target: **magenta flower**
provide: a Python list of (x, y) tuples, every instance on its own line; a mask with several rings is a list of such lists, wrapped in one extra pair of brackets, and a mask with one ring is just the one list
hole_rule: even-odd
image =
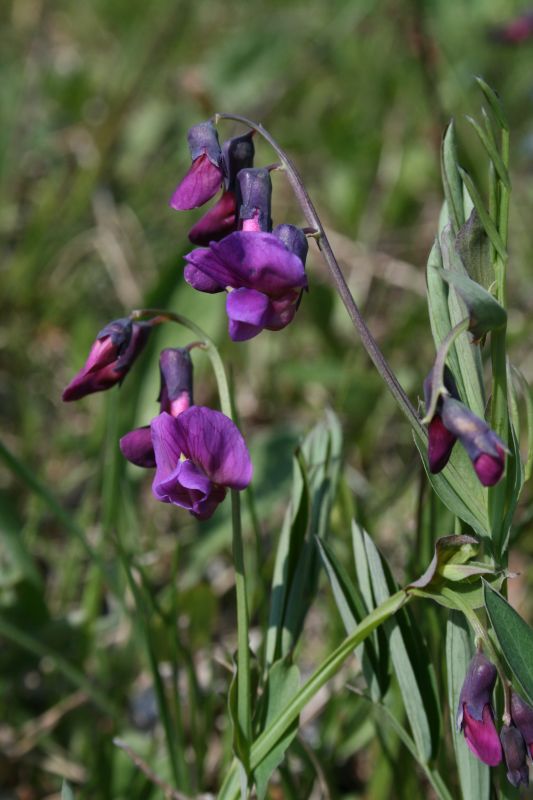
[(511, 703), (511, 714), (513, 722), (520, 732), (525, 742), (531, 756), (533, 759), (533, 708), (522, 699), (516, 692), (512, 692)]
[(509, 781), (515, 788), (522, 784), (529, 785), (529, 770), (526, 761), (526, 746), (523, 738), (520, 732), (516, 727), (506, 725), (501, 729), (500, 737), (507, 768), (507, 777)]
[(222, 156), (225, 174), (223, 193), (217, 202), (189, 231), (189, 238), (192, 243), (201, 246), (207, 246), (212, 241), (218, 241), (228, 234), (237, 230), (238, 220), (237, 178), (242, 170), (252, 167), (254, 158), (253, 131), (241, 136), (235, 137), (224, 142), (222, 146)]
[(217, 131), (213, 123), (209, 121), (192, 127), (188, 133), (188, 140), (192, 163), (191, 167), (176, 189), (170, 201), (171, 207), (177, 210), (188, 210), (201, 206), (213, 197), (219, 189), (224, 179), (224, 170), (222, 153), (219, 143)]
[(304, 265), (307, 243), (305, 236), (301, 230), (289, 225), (277, 226), (273, 233), (246, 231), (235, 232), (218, 243), (214, 242), (208, 248), (195, 250), (186, 256), (185, 280), (199, 291), (212, 293), (227, 290), (226, 310), (229, 320), (229, 336), (235, 341), (242, 341), (254, 337), (264, 329), (280, 330), (291, 322), (297, 310), (303, 289), (308, 286)]
[[(451, 372), (446, 368), (444, 374), (444, 384), (449, 393), (439, 398), (435, 413), (428, 426), (428, 456), (429, 468), (432, 473), (438, 473), (446, 466), (456, 441), (460, 441), (470, 458), (480, 482), (485, 486), (491, 486), (498, 482), (504, 472), (506, 450), (504, 444), (486, 422), (478, 417), (460, 401), (456, 386)], [(424, 381), (425, 408), (429, 408), (432, 391), (433, 370)]]
[(132, 323), (129, 318), (115, 320), (101, 330), (92, 346), (84, 367), (77, 374), (64, 390), (61, 398), (66, 402), (80, 399), (89, 394), (106, 390), (123, 380), (137, 357), (145, 346), (150, 330), (148, 326), (138, 323)]
[(158, 500), (182, 507), (199, 519), (205, 520), (211, 516), (219, 503), (224, 500), (227, 488), (241, 490), (248, 486), (252, 477), (252, 465), (244, 439), (232, 421), (222, 413), (205, 407), (193, 406), (175, 418), (164, 412), (151, 422), (151, 430), (157, 468), (152, 488), (154, 495)]
[(442, 403), (441, 417), (444, 427), (452, 434), (458, 438), (465, 449), (473, 465), (480, 482), (485, 486), (491, 486), (497, 483), (502, 476), (505, 466), (505, 457), (506, 453), (504, 444), (486, 422), (478, 417), (463, 404), (451, 397), (444, 397)]
[[(169, 348), (162, 351), (159, 358), (160, 374), (160, 392), (158, 398), (161, 412), (166, 412), (175, 417), (190, 407), (193, 402), (192, 390), (193, 368), (189, 350), (185, 348)], [(154, 468), (156, 463), (150, 426), (143, 426), (128, 433), (120, 439), (120, 448), (126, 459), (137, 466), (145, 468)]]
[(495, 766), (501, 762), (502, 756), (502, 748), (495, 726), (491, 698), (497, 675), (496, 667), (481, 653), (477, 653), (470, 663), (460, 695), (457, 717), (457, 727), (464, 732), (465, 737), (468, 747), (476, 757), (489, 766)]

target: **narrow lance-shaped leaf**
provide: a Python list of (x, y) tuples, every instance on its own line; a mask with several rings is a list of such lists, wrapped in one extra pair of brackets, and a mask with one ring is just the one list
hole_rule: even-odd
[(488, 212), (472, 179), (466, 171), (459, 167), (459, 172), (467, 188), (473, 203), (479, 215), (482, 224), (491, 242), (501, 258), (505, 260), (507, 257), (507, 251), (498, 231)]
[(489, 240), (474, 207), (467, 220), (461, 228), (455, 240), (455, 245), (460, 258), (470, 278), (487, 290), (494, 281), (494, 271), (490, 255)]
[(503, 597), (485, 582), (484, 591), (486, 608), (500, 647), (506, 661), (527, 698), (529, 703), (533, 704), (533, 630), (527, 623), (511, 606)]
[(456, 289), (467, 306), (470, 317), (469, 329), (477, 342), (481, 339), (490, 331), (505, 328), (507, 321), (507, 314), (505, 310), (492, 295), (477, 283), (466, 276), (453, 271), (442, 270), (442, 277)]
[(455, 137), (455, 127), (452, 119), (446, 130), (443, 139), (441, 151), (441, 164), (442, 180), (449, 218), (456, 235), (465, 221), (464, 214), (461, 179), (457, 164), (457, 153)]
[(509, 175), (502, 158), (496, 147), (494, 140), (479, 124), (473, 117), (467, 115), (466, 118), (477, 133), (489, 156), (500, 179), (507, 189), (511, 187)]

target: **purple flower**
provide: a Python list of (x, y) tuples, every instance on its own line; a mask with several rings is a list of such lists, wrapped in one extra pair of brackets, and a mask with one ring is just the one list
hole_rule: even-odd
[(126, 318), (111, 322), (101, 330), (92, 346), (88, 357), (84, 366), (63, 391), (62, 398), (65, 401), (77, 400), (89, 394), (105, 390), (122, 381), (145, 345), (150, 331), (149, 327), (140, 323), (132, 323), (130, 319)]
[(515, 727), (506, 725), (501, 729), (500, 737), (507, 768), (507, 777), (509, 781), (515, 788), (522, 784), (529, 785), (529, 770), (526, 761), (526, 746), (523, 738), (519, 730)]
[[(444, 376), (444, 384), (450, 394), (439, 397), (435, 413), (428, 426), (428, 456), (429, 468), (432, 473), (438, 473), (445, 467), (450, 457), (457, 438), (468, 453), (480, 482), (485, 486), (492, 486), (501, 478), (505, 465), (505, 447), (503, 443), (486, 422), (478, 417), (460, 401), (458, 392), (451, 372), (445, 367)], [(433, 389), (433, 369), (424, 381), (424, 390), (426, 410), (429, 406)]]
[(213, 242), (209, 248), (195, 250), (186, 256), (185, 280), (199, 291), (213, 293), (227, 290), (226, 310), (229, 320), (229, 333), (234, 342), (250, 339), (265, 329), (280, 330), (290, 323), (296, 313), (303, 289), (308, 286), (304, 265), (307, 242), (302, 231), (292, 226), (281, 225), (272, 232), (239, 231), (231, 234), (220, 242)]
[(471, 661), (461, 690), (457, 715), (457, 727), (464, 732), (465, 737), (468, 747), (476, 757), (489, 766), (496, 766), (502, 760), (502, 749), (494, 721), (491, 698), (497, 675), (496, 667), (481, 653), (477, 653)]
[(222, 413), (205, 407), (193, 406), (175, 418), (163, 411), (151, 424), (152, 439), (157, 467), (152, 489), (155, 496), (158, 500), (176, 505), (186, 509), (198, 519), (208, 519), (225, 496), (227, 488), (241, 490), (248, 486), (252, 477), (252, 465), (244, 439), (232, 421)]
[(533, 759), (533, 708), (522, 699), (516, 692), (512, 692), (511, 701), (511, 714), (513, 722), (520, 732), (529, 750), (531, 756)]
[[(166, 412), (175, 417), (190, 407), (193, 402), (192, 390), (193, 368), (189, 350), (185, 348), (169, 348), (162, 351), (159, 358), (160, 372), (160, 392), (158, 398), (161, 412)], [(127, 460), (140, 467), (153, 469), (156, 465), (150, 426), (144, 426), (128, 433), (120, 439), (120, 449)]]
[(443, 424), (447, 430), (458, 438), (465, 449), (472, 462), (477, 475), (481, 483), (485, 486), (491, 486), (497, 483), (502, 476), (505, 466), (505, 446), (496, 434), (485, 421), (479, 418), (462, 403), (451, 397), (443, 397), (441, 415)]
[[(457, 437), (448, 431), (442, 421), (440, 412), (442, 405), (440, 400), (435, 414), (428, 425), (428, 459), (430, 471), (435, 474), (441, 471), (446, 465), (451, 455)], [(460, 399), (451, 371), (445, 366), (444, 375), (444, 382), (447, 389), (454, 398)], [(424, 381), (424, 393), (426, 410), (429, 406), (433, 387), (433, 368)]]
[(201, 206), (213, 197), (219, 189), (224, 179), (224, 170), (222, 153), (219, 143), (217, 131), (213, 123), (209, 121), (192, 127), (188, 133), (188, 140), (192, 163), (191, 167), (176, 189), (170, 201), (171, 207), (177, 210), (188, 210)]
[(207, 246), (212, 241), (218, 241), (237, 229), (237, 199), (234, 191), (225, 190), (217, 202), (190, 230), (188, 236), (191, 242), (199, 246)]

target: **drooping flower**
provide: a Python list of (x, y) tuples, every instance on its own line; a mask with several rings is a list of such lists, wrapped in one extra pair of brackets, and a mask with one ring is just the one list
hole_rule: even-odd
[(216, 128), (211, 120), (194, 126), (188, 131), (188, 141), (192, 162), (191, 167), (176, 189), (170, 201), (171, 207), (177, 210), (189, 210), (201, 206), (213, 197), (218, 191), (224, 179), (224, 168), (223, 159)]
[(297, 310), (303, 289), (307, 287), (304, 260), (307, 248), (307, 241), (302, 231), (294, 226), (283, 225), (277, 227), (272, 233), (248, 231), (235, 232), (218, 243), (212, 243), (209, 248), (195, 250), (186, 256), (187, 266), (184, 273), (187, 282), (200, 291), (212, 293), (227, 290), (226, 310), (229, 320), (229, 336), (235, 341), (242, 341), (254, 337), (264, 329), (280, 330), (291, 322)]
[(217, 202), (189, 231), (189, 238), (192, 243), (201, 246), (207, 246), (212, 241), (218, 241), (228, 234), (237, 230), (238, 218), (237, 177), (242, 170), (252, 167), (254, 157), (253, 130), (244, 135), (227, 140), (222, 144), (222, 152), (225, 174), (223, 193)]
[[(192, 386), (193, 382), (193, 367), (189, 350), (185, 348), (168, 348), (161, 351), (159, 360), (160, 372), (160, 390), (158, 398), (161, 412), (166, 412), (175, 417), (190, 407), (193, 402)], [(156, 464), (150, 426), (143, 426), (128, 433), (120, 439), (120, 448), (126, 459), (137, 466), (145, 468), (154, 468)]]
[(519, 730), (515, 727), (506, 725), (501, 729), (500, 737), (507, 768), (507, 777), (509, 781), (515, 788), (522, 784), (529, 785), (529, 770), (526, 761), (526, 746), (523, 738)]
[(533, 708), (520, 697), (514, 690), (511, 697), (511, 716), (514, 724), (520, 732), (529, 750), (530, 755), (533, 759)]
[[(428, 426), (428, 459), (430, 471), (435, 474), (441, 471), (446, 465), (450, 457), (457, 438), (443, 425), (441, 414), (442, 401), (440, 401), (436, 411)], [(460, 399), (452, 372), (445, 366), (444, 375), (444, 383), (451, 396)], [(426, 410), (429, 406), (433, 389), (433, 368), (424, 381), (424, 394)]]
[[(478, 417), (460, 401), (456, 385), (451, 372), (445, 367), (444, 382), (448, 394), (440, 396), (433, 416), (428, 425), (428, 459), (430, 472), (439, 473), (446, 465), (451, 455), (455, 442), (459, 440), (469, 455), (478, 478), (484, 486), (491, 486), (498, 482), (504, 472), (506, 450), (504, 444), (486, 422)], [(424, 381), (425, 409), (429, 408), (433, 388), (433, 369)]]
[(192, 406), (177, 417), (164, 412), (151, 422), (151, 430), (156, 462), (156, 472), (152, 488), (154, 495), (158, 500), (182, 507), (199, 519), (205, 520), (211, 516), (219, 503), (224, 500), (228, 488), (242, 490), (250, 483), (252, 476), (252, 465), (244, 439), (233, 422), (222, 413), (205, 407)]
[(132, 323), (130, 319), (124, 318), (111, 322), (101, 330), (92, 346), (84, 366), (63, 391), (62, 398), (66, 402), (80, 399), (89, 394), (105, 390), (121, 382), (144, 347), (150, 332), (150, 327), (141, 323)]
[(463, 731), (468, 747), (476, 757), (489, 766), (495, 766), (501, 762), (502, 756), (502, 747), (494, 723), (494, 718), (492, 706), (492, 693), (497, 675), (496, 667), (479, 651), (474, 657), (470, 663), (464, 683), (461, 690), (456, 720), (458, 729)]
[(502, 476), (505, 466), (505, 446), (495, 432), (481, 419), (460, 402), (451, 397), (443, 397), (441, 415), (443, 424), (447, 430), (458, 438), (465, 449), (473, 465), (480, 482), (485, 486), (491, 486), (497, 483)]

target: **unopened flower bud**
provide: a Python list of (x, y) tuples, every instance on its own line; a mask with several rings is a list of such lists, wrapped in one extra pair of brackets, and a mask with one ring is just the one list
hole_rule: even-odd
[(531, 756), (533, 759), (533, 708), (520, 697), (516, 692), (512, 692), (511, 701), (511, 714), (513, 723), (519, 730), (529, 750)]
[(529, 785), (529, 772), (526, 760), (526, 745), (520, 732), (515, 726), (504, 726), (501, 731), (500, 737), (507, 768), (507, 777), (509, 781), (515, 788), (522, 784)]
[(167, 348), (161, 352), (159, 362), (160, 366), (161, 386), (158, 399), (161, 412), (166, 411), (174, 417), (186, 410), (193, 402), (192, 390), (193, 372), (193, 366), (189, 351), (185, 348)]
[(262, 168), (242, 169), (237, 176), (238, 187), (239, 221), (242, 231), (270, 232), (272, 228), (271, 211), (271, 201), (272, 185), (268, 169)]
[(308, 243), (307, 238), (301, 228), (285, 223), (276, 226), (272, 232), (285, 246), (288, 250), (298, 256), (305, 266), (308, 249)]
[(485, 486), (491, 486), (498, 482), (502, 475), (505, 467), (505, 448), (503, 443), (492, 429), (481, 419), (460, 402), (450, 397), (444, 397), (442, 403), (441, 417), (445, 428), (459, 439), (472, 462), (477, 475), (481, 483)]
[(464, 732), (467, 744), (472, 753), (484, 763), (494, 767), (502, 760), (502, 750), (499, 737), (494, 724), (492, 704), (492, 692), (496, 681), (497, 673), (495, 666), (481, 653), (477, 653), (470, 663), (460, 695), (457, 717), (457, 727)]
[(224, 170), (222, 154), (218, 138), (217, 130), (212, 122), (208, 121), (192, 127), (188, 133), (188, 140), (192, 163), (191, 167), (176, 189), (170, 201), (171, 207), (177, 210), (188, 210), (201, 206), (213, 197), (219, 189), (224, 179)]

